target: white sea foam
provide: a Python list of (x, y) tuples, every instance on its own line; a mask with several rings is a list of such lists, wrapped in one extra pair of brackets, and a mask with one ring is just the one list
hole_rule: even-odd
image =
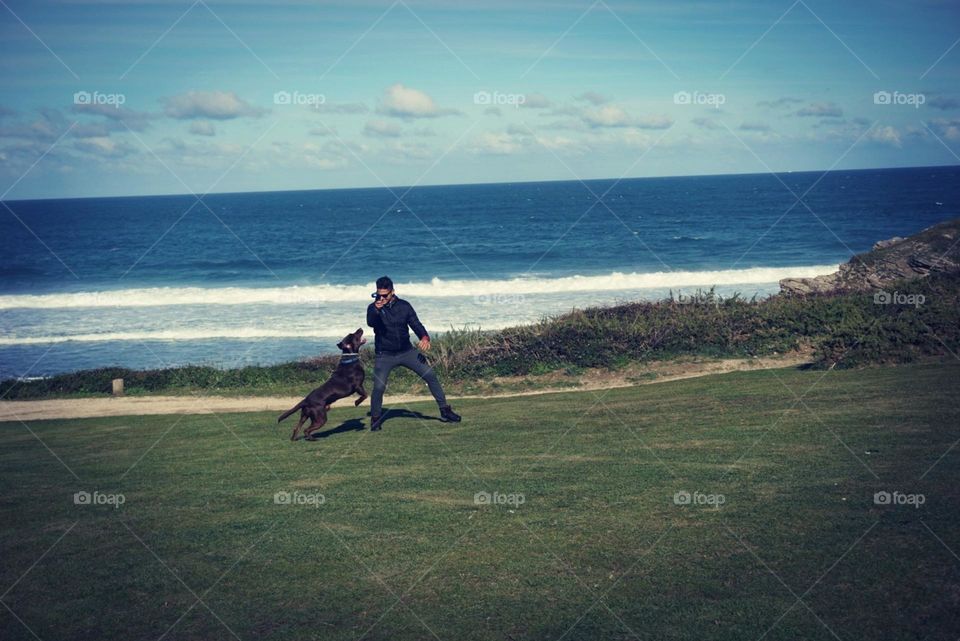
[[(587, 292), (775, 283), (781, 279), (791, 277), (811, 277), (836, 271), (838, 265), (811, 265), (788, 267), (757, 267), (741, 269), (709, 271), (665, 271), (641, 273), (616, 272), (590, 276), (577, 275), (562, 277), (519, 277), (507, 279), (434, 279), (418, 282), (395, 282), (395, 288), (399, 296), (444, 298), (548, 293)], [(266, 287), (164, 287), (33, 295), (0, 295), (0, 310), (17, 308), (54, 309), (93, 307), (158, 307), (182, 305), (242, 305), (263, 304), (286, 305), (311, 305), (335, 302), (369, 302), (376, 285), (372, 281), (366, 284), (342, 285), (329, 284), (306, 286)]]
[[(182, 341), (212, 339), (252, 339), (275, 338), (299, 338), (303, 339), (322, 338), (332, 338), (331, 332), (320, 332), (289, 330), (280, 330), (242, 327), (219, 330), (214, 328), (194, 330), (184, 328), (168, 330), (94, 333), (55, 336), (0, 337), (0, 345), (12, 345), (75, 342), (130, 341), (151, 340), (173, 340)], [(345, 330), (342, 334), (334, 335), (341, 337), (347, 333)]]

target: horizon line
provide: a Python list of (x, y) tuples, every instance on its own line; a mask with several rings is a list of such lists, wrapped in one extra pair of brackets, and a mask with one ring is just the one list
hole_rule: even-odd
[(173, 193), (94, 196), (67, 196), (36, 198), (0, 199), (0, 202), (29, 202), (126, 198), (194, 197), (202, 199), (209, 196), (309, 192), (325, 192), (371, 190), (410, 190), (424, 188), (474, 186), (511, 185), (555, 183), (582, 183), (604, 181), (650, 180), (684, 178), (745, 176), (818, 173), (824, 175), (832, 173), (924, 169), (960, 168), (960, 163), (937, 165), (919, 165), (875, 167), (867, 167), (848, 169), (816, 169), (746, 172), (688, 174), (677, 174), (662, 176), (605, 177), (605, 178), (529, 180), (494, 182), (436, 183), (420, 185), (395, 185), (286, 189), (212, 192), (202, 194), (186, 192)]

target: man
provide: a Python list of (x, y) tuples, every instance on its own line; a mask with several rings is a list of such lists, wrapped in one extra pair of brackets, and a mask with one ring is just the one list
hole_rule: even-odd
[(446, 402), (444, 393), (435, 372), (427, 363), (425, 357), (414, 349), (409, 337), (408, 325), (420, 339), (418, 347), (427, 352), (430, 348), (430, 338), (410, 303), (396, 296), (391, 278), (384, 276), (376, 280), (376, 300), (367, 307), (367, 324), (374, 329), (376, 353), (373, 391), (371, 397), (371, 431), (380, 430), (382, 425), (382, 401), (389, 373), (395, 366), (403, 366), (415, 372), (426, 381), (433, 396), (438, 404), (442, 421), (458, 423), (461, 419)]

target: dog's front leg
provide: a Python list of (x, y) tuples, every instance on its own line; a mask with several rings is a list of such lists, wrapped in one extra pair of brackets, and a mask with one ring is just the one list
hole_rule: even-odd
[(301, 416), (298, 423), (294, 429), (290, 440), (295, 441), (298, 433), (306, 420), (307, 416), (306, 409), (305, 407), (301, 412)]

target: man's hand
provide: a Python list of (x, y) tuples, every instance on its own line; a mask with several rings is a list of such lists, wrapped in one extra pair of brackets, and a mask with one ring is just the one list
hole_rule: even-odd
[(418, 345), (419, 349), (425, 351), (429, 351), (430, 347), (430, 341), (429, 336), (425, 336), (419, 341)]

